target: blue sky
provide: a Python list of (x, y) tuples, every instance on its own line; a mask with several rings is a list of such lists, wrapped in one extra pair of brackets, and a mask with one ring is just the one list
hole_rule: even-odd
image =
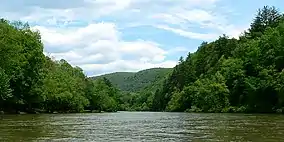
[(46, 55), (50, 56), (54, 59), (65, 59), (73, 65), (81, 67), (85, 71), (86, 75), (90, 76), (113, 72), (128, 71), (138, 71), (144, 69), (155, 67), (171, 67), (175, 66), (179, 57), (187, 55), (188, 52), (195, 52), (202, 41), (212, 41), (222, 34), (226, 34), (231, 37), (238, 37), (239, 34), (248, 28), (258, 8), (262, 8), (265, 5), (276, 6), (280, 11), (284, 11), (284, 4), (283, 0), (180, 0), (69, 0), (67, 3), (66, 0), (2, 0), (0, 7), (0, 16), (9, 20), (15, 20), (28, 21), (33, 29), (41, 31), (42, 39), (45, 46), (44, 51)]

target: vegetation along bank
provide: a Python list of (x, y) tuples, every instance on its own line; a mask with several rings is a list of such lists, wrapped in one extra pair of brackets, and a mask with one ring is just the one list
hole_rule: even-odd
[(32, 30), (28, 24), (17, 22), (10, 22), (1, 18), (0, 23), (0, 111), (7, 112), (45, 112), (49, 113), (56, 112), (82, 112), (86, 110), (104, 111), (111, 112), (120, 110), (137, 111), (171, 111), (204, 112), (245, 112), (268, 113), (282, 113), (284, 108), (284, 16), (274, 7), (266, 6), (259, 10), (252, 22), (249, 29), (237, 38), (230, 38), (224, 35), (212, 42), (203, 42), (195, 53), (188, 53), (186, 58), (181, 57), (178, 64), (173, 68), (156, 68), (144, 70), (136, 73), (119, 72), (90, 78), (84, 75), (83, 71), (78, 67), (72, 67), (66, 60), (55, 61), (43, 54), (44, 46), (39, 32)]

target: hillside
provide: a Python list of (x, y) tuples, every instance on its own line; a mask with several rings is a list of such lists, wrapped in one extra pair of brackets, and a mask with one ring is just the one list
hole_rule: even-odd
[(150, 86), (157, 86), (153, 84), (161, 84), (162, 80), (173, 70), (170, 68), (150, 68), (152, 69), (148, 69), (137, 72), (138, 73), (132, 72), (119, 72), (108, 74), (103, 75), (95, 77), (91, 77), (94, 79), (102, 78), (104, 77), (111, 81), (113, 85), (117, 86), (120, 90), (128, 92), (137, 92), (142, 91), (146, 86), (148, 90), (149, 89), (154, 89)]
[(116, 86), (121, 86), (123, 83), (124, 82), (128, 79), (127, 78), (131, 77), (136, 73), (134, 72), (116, 72), (114, 73), (106, 74), (99, 76), (92, 77), (92, 79), (96, 79), (105, 77), (106, 78), (111, 81), (112, 84)]
[(158, 111), (178, 111), (201, 112), (238, 112), (261, 113), (283, 113), (284, 111), (284, 36), (284, 15), (279, 12), (275, 7), (264, 6), (263, 9), (259, 9), (257, 14), (250, 26), (250, 28), (241, 35), (238, 39), (229, 37), (225, 35), (221, 36), (213, 42), (203, 42), (195, 53), (189, 53), (185, 59), (181, 58), (178, 65), (174, 67), (173, 72), (168, 78), (159, 90), (155, 92), (152, 103), (152, 109)]

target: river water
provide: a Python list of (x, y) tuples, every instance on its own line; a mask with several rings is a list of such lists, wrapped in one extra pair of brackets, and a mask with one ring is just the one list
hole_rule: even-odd
[(53, 114), (31, 115), (4, 115), (0, 116), (0, 141), (59, 141), (97, 141), (101, 142), (106, 141), (132, 141), (136, 142), (143, 141), (159, 141), (163, 142), (170, 141), (229, 141), (254, 141), (258, 142), (263, 141), (284, 141), (284, 116), (280, 115), (271, 115), (265, 114), (261, 115), (251, 114), (215, 114), (178, 113), (156, 112), (119, 112), (115, 113), (105, 113), (83, 114)]

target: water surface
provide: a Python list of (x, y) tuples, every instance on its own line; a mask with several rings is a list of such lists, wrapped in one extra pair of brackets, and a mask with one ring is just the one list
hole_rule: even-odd
[(284, 141), (284, 116), (280, 115), (269, 115), (265, 114), (261, 115), (251, 114), (206, 114), (184, 113), (150, 112), (119, 112), (117, 113), (83, 114), (52, 114), (30, 115), (8, 115), (0, 116), (0, 141), (81, 141), (135, 141), (133, 142), (142, 141), (215, 141), (272, 141)]

